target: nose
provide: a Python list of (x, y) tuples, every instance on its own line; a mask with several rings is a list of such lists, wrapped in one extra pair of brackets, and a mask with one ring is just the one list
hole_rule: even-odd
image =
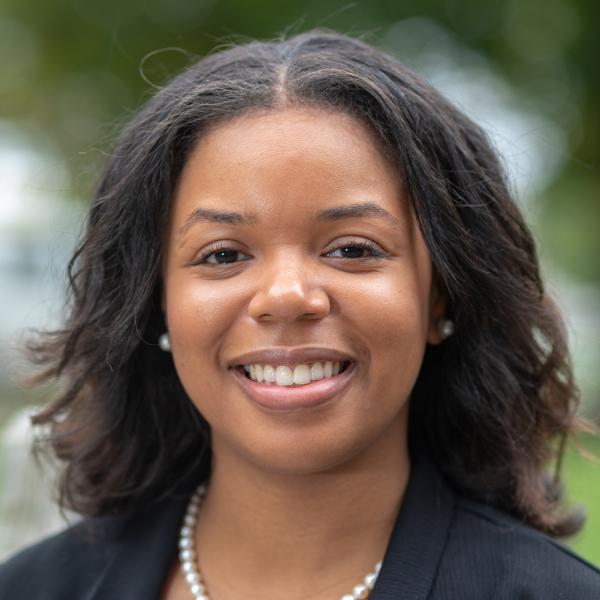
[(331, 305), (328, 295), (314, 277), (314, 269), (301, 260), (291, 260), (288, 252), (284, 260), (274, 262), (270, 265), (264, 265), (262, 275), (258, 279), (254, 294), (248, 306), (248, 311), (251, 317), (258, 321), (281, 321), (292, 322), (298, 320), (321, 319), (331, 311)]

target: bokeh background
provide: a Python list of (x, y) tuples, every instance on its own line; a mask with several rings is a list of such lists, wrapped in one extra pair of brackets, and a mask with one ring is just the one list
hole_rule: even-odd
[[(599, 4), (590, 0), (507, 0), (493, 3), (476, 0), (367, 0), (345, 3), (331, 1), (235, 0), (1, 0), (0, 13), (0, 557), (64, 524), (48, 501), (47, 485), (32, 465), (26, 413), (45, 400), (53, 390), (25, 390), (17, 381), (26, 368), (18, 351), (27, 327), (53, 327), (61, 322), (66, 263), (80, 233), (85, 207), (112, 140), (137, 107), (170, 77), (194, 59), (233, 41), (289, 35), (317, 26), (357, 35), (390, 51), (440, 89), (487, 129), (503, 156), (518, 199), (536, 235), (548, 287), (566, 314), (582, 396), (582, 413), (598, 423), (600, 412), (600, 175), (599, 171), (600, 37), (594, 29), (599, 19)], [(600, 565), (600, 465), (569, 449), (565, 467), (569, 501), (585, 504), (589, 517), (585, 531), (568, 542), (587, 559)], [(590, 436), (582, 436), (582, 445), (600, 457), (600, 443)]]

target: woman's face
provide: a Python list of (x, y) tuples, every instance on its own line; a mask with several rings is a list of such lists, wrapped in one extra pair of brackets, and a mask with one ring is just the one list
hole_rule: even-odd
[[(349, 115), (312, 108), (291, 108), (264, 114), (247, 114), (204, 133), (186, 164), (174, 197), (163, 257), (163, 307), (171, 338), (172, 354), (177, 373), (189, 397), (211, 426), (214, 453), (228, 452), (263, 469), (288, 473), (317, 472), (339, 466), (392, 437), (405, 445), (408, 399), (420, 367), (426, 342), (437, 343), (436, 323), (444, 308), (433, 285), (430, 259), (397, 170), (383, 157), (367, 127)], [(241, 365), (261, 365), (251, 375), (277, 379), (273, 383), (250, 381)], [(349, 364), (341, 374), (328, 377), (328, 361)], [(322, 378), (306, 384), (308, 374)], [(297, 383), (286, 385), (295, 374)]]

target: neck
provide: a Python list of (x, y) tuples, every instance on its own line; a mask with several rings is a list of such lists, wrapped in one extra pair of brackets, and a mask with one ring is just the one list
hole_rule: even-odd
[(300, 474), (274, 473), (243, 460), (225, 445), (213, 438), (213, 469), (207, 493), (199, 514), (196, 541), (200, 566), (214, 600), (218, 589), (222, 598), (250, 597), (271, 598), (336, 598), (359, 582), (383, 556), (399, 509), (409, 476), (409, 461), (404, 436), (397, 426), (381, 437), (377, 444), (342, 465), (318, 473)]

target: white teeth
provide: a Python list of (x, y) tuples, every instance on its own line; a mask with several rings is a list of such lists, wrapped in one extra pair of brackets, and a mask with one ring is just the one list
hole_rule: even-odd
[(293, 381), (293, 376), (292, 372), (290, 368), (286, 366), (278, 366), (275, 370), (275, 381), (276, 385), (283, 386), (290, 386)]
[(268, 383), (274, 383), (275, 381), (275, 369), (270, 365), (265, 365), (263, 368), (263, 377), (265, 382)]
[(243, 365), (244, 369), (251, 379), (260, 383), (273, 383), (280, 386), (303, 385), (322, 379), (326, 377), (331, 377), (339, 374), (342, 367), (342, 363), (337, 361), (327, 361), (308, 364), (303, 364), (297, 365), (293, 368), (286, 366), (278, 366), (254, 364), (255, 365)]
[(301, 365), (297, 365), (294, 370), (293, 375), (293, 384), (300, 385), (310, 383), (311, 379), (311, 374), (310, 367), (305, 364)]
[(324, 377), (324, 373), (323, 364), (319, 362), (312, 364), (310, 371), (310, 375), (312, 380), (318, 380), (323, 378)]

